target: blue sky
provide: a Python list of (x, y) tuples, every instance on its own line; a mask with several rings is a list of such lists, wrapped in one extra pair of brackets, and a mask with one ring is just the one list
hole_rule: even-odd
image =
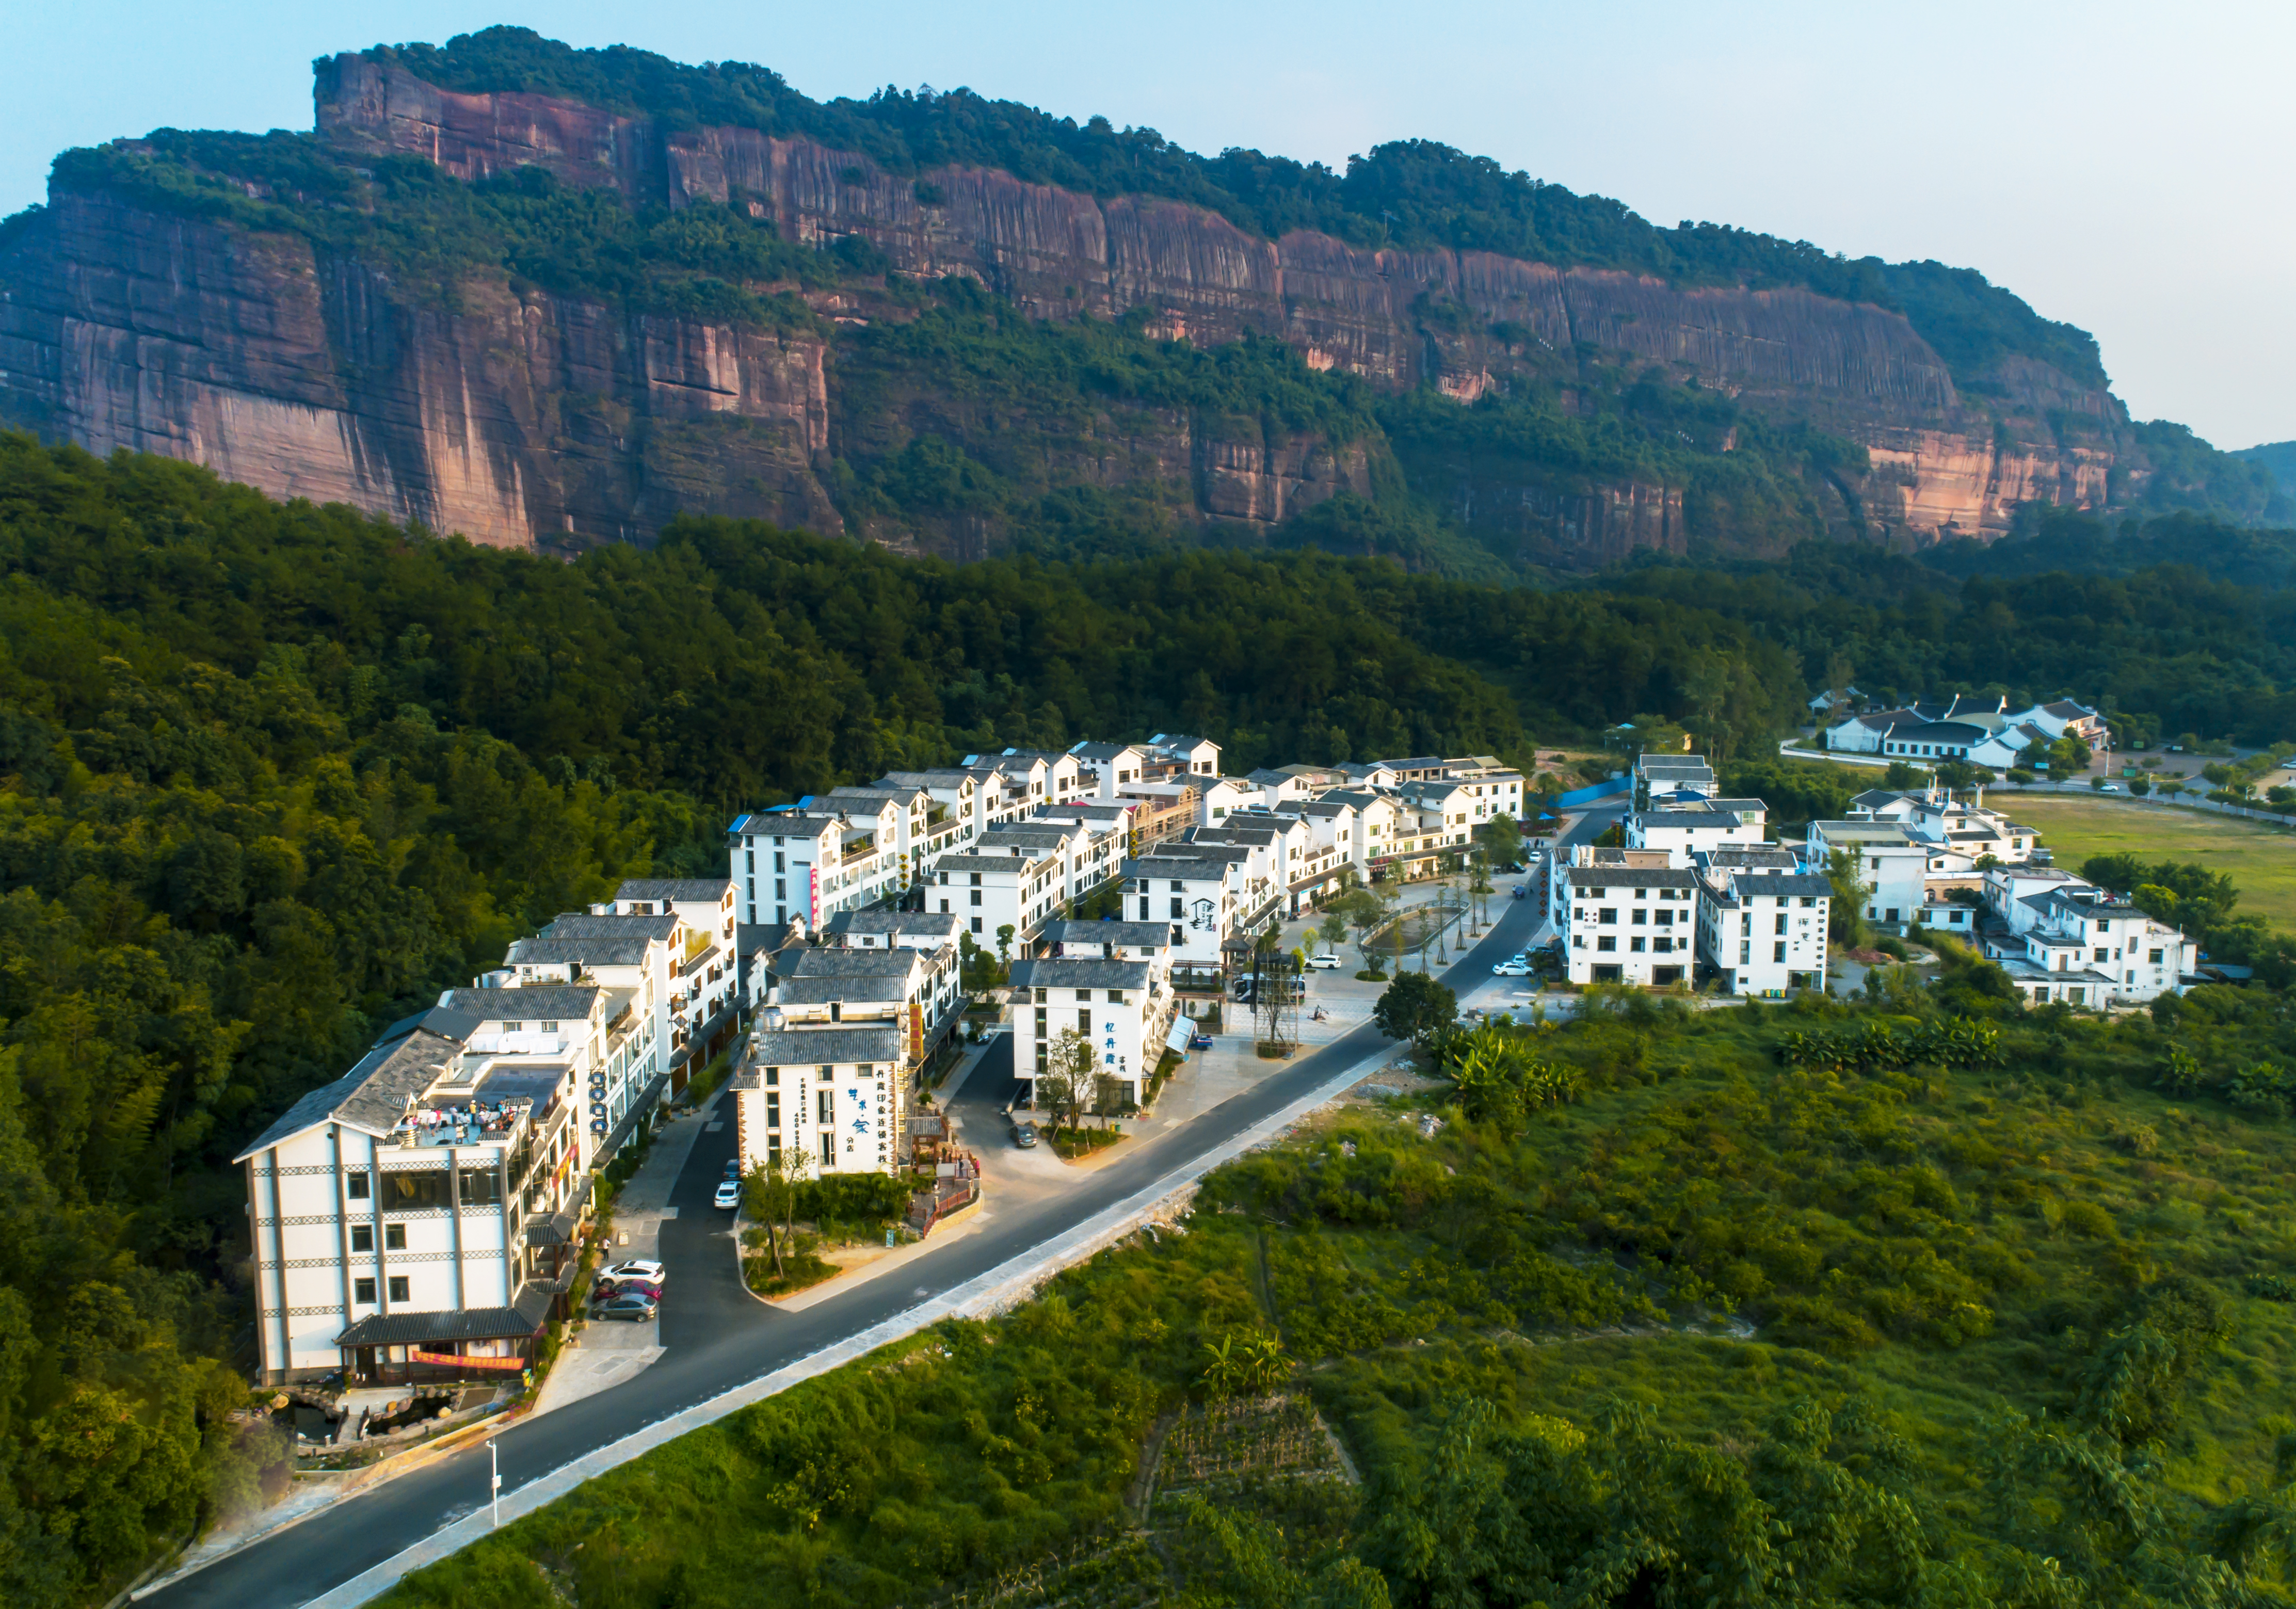
[(931, 83), (1154, 128), (1198, 151), (1241, 144), (1335, 164), (1385, 138), (1431, 136), (1577, 189), (1617, 196), (1652, 220), (1710, 219), (1810, 240), (1834, 250), (1974, 266), (2051, 316), (2095, 332), (2117, 390), (2138, 417), (2177, 418), (2226, 447), (2296, 437), (2296, 300), (2286, 290), (2296, 220), (2289, 201), (2296, 6), (2230, 4), (1488, 4), (1168, 3), (1152, 7), (842, 0), (832, 5), (557, 4), (196, 4), (80, 0), (15, 12), (0, 60), (0, 213), (39, 201), (54, 151), (159, 127), (308, 127), (310, 58), (381, 41), (434, 40), (496, 22), (522, 23), (580, 45), (628, 43), (688, 61), (735, 58), (767, 63), (815, 97)]

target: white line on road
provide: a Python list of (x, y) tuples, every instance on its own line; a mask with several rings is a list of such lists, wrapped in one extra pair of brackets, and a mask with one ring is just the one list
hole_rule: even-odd
[[(1333, 1075), (1284, 1107), (1197, 1160), (1174, 1169), (1146, 1187), (1043, 1244), (937, 1298), (930, 1299), (857, 1334), (594, 1450), (504, 1495), (501, 1506), (511, 1518), (521, 1517), (565, 1495), (587, 1480), (706, 1424), (951, 1317), (981, 1317), (1013, 1304), (1051, 1274), (1087, 1258), (1131, 1230), (1146, 1213), (1207, 1171), (1264, 1143), (1392, 1059), (1396, 1047), (1387, 1047), (1344, 1072)], [(472, 1513), (361, 1574), (309, 1601), (309, 1609), (352, 1609), (381, 1594), (407, 1574), (477, 1541), (492, 1528), (483, 1513)]]

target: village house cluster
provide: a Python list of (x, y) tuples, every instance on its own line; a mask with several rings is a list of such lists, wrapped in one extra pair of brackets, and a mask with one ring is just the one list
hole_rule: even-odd
[[(1999, 965), (2027, 999), (2091, 1006), (2139, 1003), (2196, 981), (2197, 946), (2122, 898), (2047, 864), (2036, 831), (1986, 806), (1981, 787), (1964, 798), (1933, 785), (1920, 793), (1877, 788), (1855, 796), (1846, 817), (1809, 821), (1799, 843), (1770, 842), (1764, 800), (1724, 797), (1702, 757), (1652, 752), (1636, 761), (1634, 805), (1619, 847), (1574, 846), (1548, 878), (1550, 908), (1570, 981), (1671, 987), (1710, 978), (1724, 993), (1773, 997), (1824, 984), (1837, 858), (1854, 874), (1869, 925), (1901, 934), (1917, 928), (1950, 932)], [(2078, 706), (2046, 706), (2070, 723)]]
[[(1139, 1103), (1165, 1052), (1184, 1043), (1199, 1004), (1217, 998), (1254, 938), (1356, 877), (1414, 876), (1466, 850), (1477, 830), (1501, 814), (1520, 819), (1528, 798), (1525, 776), (1492, 756), (1423, 757), (1330, 767), (1297, 765), (1223, 777), (1218, 743), (1193, 735), (1160, 733), (1143, 743), (970, 755), (949, 768), (900, 772), (737, 818), (728, 831), (742, 965), (757, 1008), (750, 1050), (734, 1087), (744, 1167), (796, 1159), (814, 1172), (881, 1170), (906, 1162), (918, 1073), (956, 1030), (964, 951), (973, 948), (1009, 964), (1017, 1074), (1030, 1082), (1046, 1077), (1067, 1032), (1091, 1047), (1100, 1101), (1119, 1110)], [(1111, 919), (1078, 921), (1073, 912), (1095, 899)]]
[(2052, 744), (2070, 735), (2095, 750), (2107, 747), (2111, 736), (2107, 724), (2098, 710), (2069, 700), (2057, 700), (2012, 711), (2005, 697), (1966, 694), (1882, 710), (1842, 715), (1838, 711), (1862, 700), (1854, 688), (1839, 694), (1822, 694), (1810, 704), (1828, 724), (1824, 729), (1825, 746), (1831, 751), (1874, 755), (1931, 765), (1954, 759), (1997, 770), (2038, 766)]
[[(331, 1374), (374, 1382), (527, 1368), (547, 1321), (564, 1315), (594, 1173), (611, 1161), (692, 1073), (748, 1031), (731, 1090), (742, 1164), (817, 1173), (904, 1171), (939, 1119), (917, 1110), (920, 1080), (961, 1026), (967, 963), (1004, 969), (1018, 1076), (1035, 1080), (1082, 1054), (1107, 1109), (1140, 1104), (1160, 1063), (1250, 960), (1257, 938), (1344, 885), (1436, 872), (1500, 816), (1520, 821), (1534, 801), (1523, 774), (1487, 755), (1221, 773), (1218, 744), (1182, 734), (1142, 742), (972, 755), (948, 768), (897, 772), (734, 820), (726, 878), (625, 881), (611, 898), (512, 943), (501, 965), (388, 1029), (340, 1080), (307, 1096), (244, 1150), (263, 1373), (272, 1383)], [(1702, 757), (1650, 752), (1638, 759), (1620, 846), (1573, 848), (1546, 880), (1570, 980), (1669, 986), (1711, 981), (1729, 994), (1774, 995), (1824, 983), (1836, 855), (1856, 866), (1870, 924), (1965, 934), (2031, 998), (2094, 1006), (2144, 999), (2190, 980), (2192, 944), (2122, 900), (2046, 865), (2033, 833), (1972, 798), (1875, 790), (1788, 845), (1772, 841), (1765, 801), (1724, 796)], [(1857, 730), (1911, 758), (1961, 757), (1947, 726), (2041, 736), (2091, 731), (2081, 706), (1977, 710), (1956, 704)]]

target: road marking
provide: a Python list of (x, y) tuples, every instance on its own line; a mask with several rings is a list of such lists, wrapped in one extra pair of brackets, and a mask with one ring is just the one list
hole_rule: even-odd
[[(1396, 1047), (1384, 1046), (1353, 1066), (1320, 1081), (1284, 1107), (1092, 1218), (938, 1297), (924, 1300), (867, 1329), (619, 1439), (503, 1494), (502, 1506), (512, 1520), (525, 1516), (594, 1477), (698, 1428), (931, 1326), (947, 1317), (981, 1318), (1024, 1299), (1046, 1277), (1087, 1258), (1133, 1230), (1136, 1219), (1203, 1174), (1273, 1139), (1302, 1118), (1386, 1065)], [(428, 1538), (308, 1602), (308, 1609), (354, 1609), (381, 1594), (412, 1572), (452, 1555), (491, 1532), (489, 1519), (466, 1509)]]

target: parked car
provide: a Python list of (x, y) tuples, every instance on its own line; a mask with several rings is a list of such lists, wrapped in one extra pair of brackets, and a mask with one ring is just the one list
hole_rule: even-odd
[(653, 1300), (635, 1293), (617, 1294), (600, 1303), (594, 1304), (590, 1309), (590, 1317), (593, 1320), (647, 1322), (657, 1318), (657, 1305)]
[(1512, 897), (1518, 899), (1527, 899), (1528, 895), (1528, 886), (1520, 884), (1514, 886), (1512, 891)]
[(658, 1261), (644, 1260), (634, 1260), (603, 1270), (598, 1277), (603, 1280), (616, 1281), (633, 1278), (659, 1285), (666, 1283), (666, 1267)]
[(1521, 957), (1513, 957), (1492, 966), (1493, 975), (1513, 977), (1528, 977), (1533, 969)]
[(723, 1177), (726, 1179), (736, 1180), (742, 1178), (742, 1171), (740, 1159), (738, 1155), (728, 1159), (725, 1165)]
[(1191, 1049), (1202, 1050), (1213, 1047), (1214, 1042), (1211, 1035), (1199, 1031), (1191, 1035), (1189, 1045)]
[(742, 1198), (742, 1186), (738, 1178), (726, 1178), (718, 1183), (713, 1196), (713, 1205), (718, 1209), (729, 1211), (736, 1209), (741, 1205)]
[(1026, 1120), (1015, 1120), (1011, 1132), (1015, 1145), (1021, 1148), (1032, 1148), (1038, 1144), (1038, 1132), (1033, 1121)]
[(1250, 1004), (1253, 1000), (1254, 984), (1252, 979), (1245, 978), (1238, 981), (1234, 987), (1234, 997), (1240, 1004)]
[(1341, 966), (1341, 959), (1334, 954), (1312, 955), (1307, 957), (1306, 965), (1312, 970), (1334, 970)]
[(594, 1303), (620, 1295), (632, 1294), (643, 1296), (651, 1301), (659, 1301), (664, 1288), (658, 1284), (635, 1279), (618, 1281), (600, 1280), (594, 1287), (591, 1299)]
[(2120, 793), (2126, 792), (2121, 784), (2112, 782), (2106, 782), (2102, 784), (2098, 791), (2102, 792), (2112, 793)]

